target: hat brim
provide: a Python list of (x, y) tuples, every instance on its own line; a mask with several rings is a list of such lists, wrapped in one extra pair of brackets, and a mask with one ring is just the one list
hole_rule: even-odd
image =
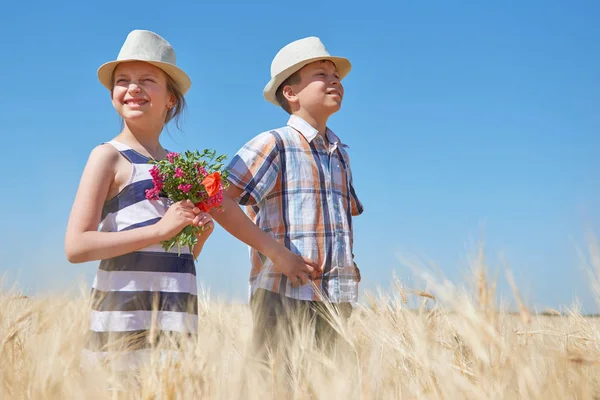
[(97, 72), (99, 80), (103, 86), (112, 91), (112, 80), (114, 71), (119, 63), (141, 61), (154, 65), (164, 71), (175, 83), (184, 96), (191, 86), (191, 81), (188, 75), (182, 70), (173, 64), (161, 62), (138, 59), (126, 59), (124, 60), (120, 60), (108, 62), (100, 66)]
[(276, 99), (276, 92), (279, 87), (286, 79), (305, 66), (315, 61), (326, 60), (332, 61), (336, 66), (341, 80), (351, 71), (351, 64), (348, 59), (341, 57), (331, 57), (333, 56), (325, 57), (321, 56), (304, 60), (289, 67), (272, 78), (265, 87), (263, 92), (265, 99), (275, 105), (280, 106)]

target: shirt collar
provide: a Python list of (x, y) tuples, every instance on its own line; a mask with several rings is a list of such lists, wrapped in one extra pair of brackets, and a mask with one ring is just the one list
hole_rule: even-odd
[[(299, 132), (306, 138), (309, 143), (313, 141), (318, 135), (318, 131), (307, 122), (300, 117), (295, 115), (291, 115), (288, 121), (287, 125), (291, 127)], [(344, 147), (348, 147), (342, 143), (339, 138), (334, 132), (327, 128), (326, 131), (327, 138), (330, 144), (335, 146), (340, 145)]]

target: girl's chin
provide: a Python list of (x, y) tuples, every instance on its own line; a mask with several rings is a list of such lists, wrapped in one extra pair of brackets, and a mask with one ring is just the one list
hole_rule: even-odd
[(146, 116), (146, 112), (139, 110), (125, 109), (121, 109), (119, 113), (122, 117), (126, 119), (131, 118), (140, 118)]
[(144, 119), (151, 120), (159, 119), (159, 117), (150, 115), (147, 112), (134, 110), (128, 110), (128, 111), (121, 113), (121, 117), (126, 120), (140, 120)]
[(143, 124), (141, 125), (155, 126), (159, 124), (164, 123), (164, 117), (160, 116), (151, 116), (143, 113), (131, 112), (127, 113), (121, 114), (122, 119), (127, 123), (133, 123), (137, 125)]

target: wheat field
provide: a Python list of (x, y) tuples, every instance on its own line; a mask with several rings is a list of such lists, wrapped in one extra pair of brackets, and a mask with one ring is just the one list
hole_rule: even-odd
[[(586, 317), (566, 308), (541, 315), (533, 314), (522, 302), (517, 288), (512, 286), (518, 312), (509, 313), (498, 306), (493, 283), (490, 279), (481, 253), (474, 258), (471, 285), (460, 285), (424, 273), (428, 291), (410, 290), (398, 281), (391, 292), (365, 296), (347, 324), (336, 318), (332, 321), (342, 338), (334, 354), (325, 355), (317, 349), (311, 336), (304, 331), (290, 346), (287, 356), (273, 354), (266, 363), (257, 363), (250, 351), (252, 322), (249, 308), (245, 305), (228, 305), (211, 300), (208, 295), (199, 295), (199, 338), (185, 345), (177, 358), (155, 356), (139, 369), (128, 372), (117, 371), (112, 364), (83, 366), (81, 358), (89, 316), (86, 296), (20, 297), (15, 291), (4, 290), (0, 298), (0, 399), (375, 399), (600, 399), (600, 319)], [(600, 271), (597, 247), (592, 247), (590, 262), (593, 271)]]

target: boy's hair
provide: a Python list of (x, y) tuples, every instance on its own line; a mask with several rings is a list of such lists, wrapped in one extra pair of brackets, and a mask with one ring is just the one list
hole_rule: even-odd
[[(175, 125), (178, 130), (180, 130), (180, 121), (183, 113), (187, 107), (187, 104), (183, 94), (176, 84), (174, 80), (166, 73), (165, 74), (167, 85), (167, 91), (172, 94), (175, 98), (175, 103), (173, 107), (167, 111), (164, 124), (168, 124), (171, 120), (175, 120)], [(114, 87), (114, 75), (112, 78), (111, 87)]]
[(300, 70), (298, 70), (289, 77), (277, 88), (275, 96), (277, 101), (280, 105), (288, 114), (292, 114), (289, 103), (283, 94), (283, 89), (285, 86), (300, 83), (301, 79)]

